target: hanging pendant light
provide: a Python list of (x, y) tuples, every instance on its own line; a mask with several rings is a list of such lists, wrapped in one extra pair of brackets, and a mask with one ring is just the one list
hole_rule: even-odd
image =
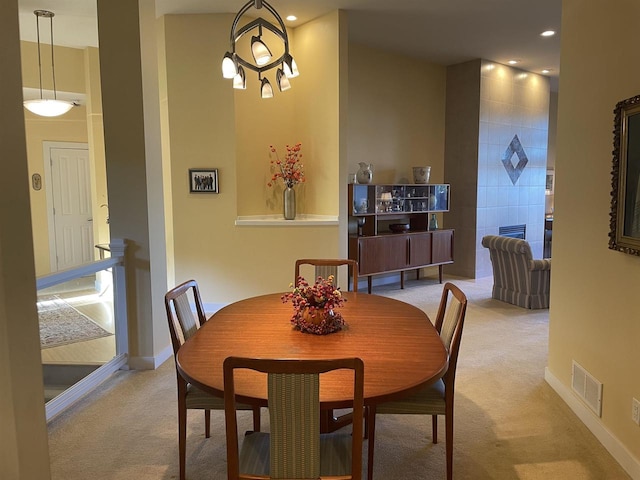
[(267, 78), (262, 78), (261, 85), (261, 98), (265, 99), (274, 97), (273, 96), (273, 88)]
[[(53, 34), (53, 21), (54, 13), (46, 10), (35, 10), (37, 35), (38, 62), (39, 72), (39, 79), (40, 99), (28, 100), (23, 102), (24, 106), (33, 113), (41, 116), (54, 117), (62, 115), (68, 112), (76, 103), (57, 99), (55, 76), (54, 51)], [(40, 32), (39, 18), (42, 18), (49, 18), (50, 22), (51, 59), (54, 99), (43, 99), (42, 74)]]
[(243, 68), (241, 67), (242, 66), (238, 67), (238, 73), (234, 76), (233, 81), (233, 88), (236, 89), (246, 89), (246, 76)]
[(291, 86), (290, 82), (288, 78), (284, 73), (282, 69), (278, 69), (276, 73), (276, 79), (280, 92), (285, 91), (291, 88)]
[[(231, 50), (225, 53), (222, 62), (223, 77), (233, 79), (233, 88), (246, 88), (246, 79), (244, 75), (244, 69), (252, 70), (258, 73), (262, 98), (273, 98), (273, 88), (267, 78), (262, 74), (277, 67), (276, 82), (281, 92), (292, 88), (289, 79), (298, 76), (298, 68), (289, 51), (289, 44), (286, 28), (279, 14), (265, 0), (249, 0), (239, 11), (232, 24), (230, 38)], [(260, 16), (239, 27), (240, 19), (252, 8), (259, 10), (264, 8), (275, 18), (277, 25), (266, 20)], [(252, 60), (245, 60), (236, 50), (236, 44), (243, 36), (252, 31), (250, 46)], [(272, 34), (268, 40), (274, 37), (282, 42), (283, 53), (274, 60), (272, 51), (263, 38), (263, 28)], [(275, 49), (276, 55), (279, 53), (279, 49)]]

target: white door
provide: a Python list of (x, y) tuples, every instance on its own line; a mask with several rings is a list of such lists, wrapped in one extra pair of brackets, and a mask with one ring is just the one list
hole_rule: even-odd
[(51, 181), (50, 185), (52, 198), (55, 247), (56, 270), (63, 270), (94, 261), (93, 229), (92, 220), (89, 154), (87, 149), (63, 148), (50, 148)]

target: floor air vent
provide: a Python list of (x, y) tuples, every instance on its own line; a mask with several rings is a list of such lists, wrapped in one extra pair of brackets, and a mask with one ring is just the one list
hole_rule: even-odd
[(577, 363), (573, 360), (572, 369), (572, 388), (577, 394), (598, 417), (601, 417), (602, 399), (602, 384)]

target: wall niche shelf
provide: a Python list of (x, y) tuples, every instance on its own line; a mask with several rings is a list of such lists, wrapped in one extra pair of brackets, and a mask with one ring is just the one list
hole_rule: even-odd
[[(422, 267), (439, 266), (439, 280), (442, 284), (442, 265), (453, 262), (453, 230), (432, 228), (429, 221), (440, 213), (449, 211), (450, 199), (450, 184), (348, 184), (349, 231), (349, 257), (357, 261), (359, 266), (359, 276), (366, 276), (368, 281), (368, 290), (371, 294), (373, 275), (394, 272), (400, 272), (401, 288), (404, 288), (404, 270), (416, 269), (418, 277)], [(408, 229), (404, 231), (391, 231), (394, 225), (406, 225)]]

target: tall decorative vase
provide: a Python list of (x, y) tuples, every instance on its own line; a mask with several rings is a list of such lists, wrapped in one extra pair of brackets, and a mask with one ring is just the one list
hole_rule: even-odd
[(283, 192), (283, 198), (284, 220), (294, 220), (296, 216), (296, 207), (295, 190), (291, 187), (286, 186)]

